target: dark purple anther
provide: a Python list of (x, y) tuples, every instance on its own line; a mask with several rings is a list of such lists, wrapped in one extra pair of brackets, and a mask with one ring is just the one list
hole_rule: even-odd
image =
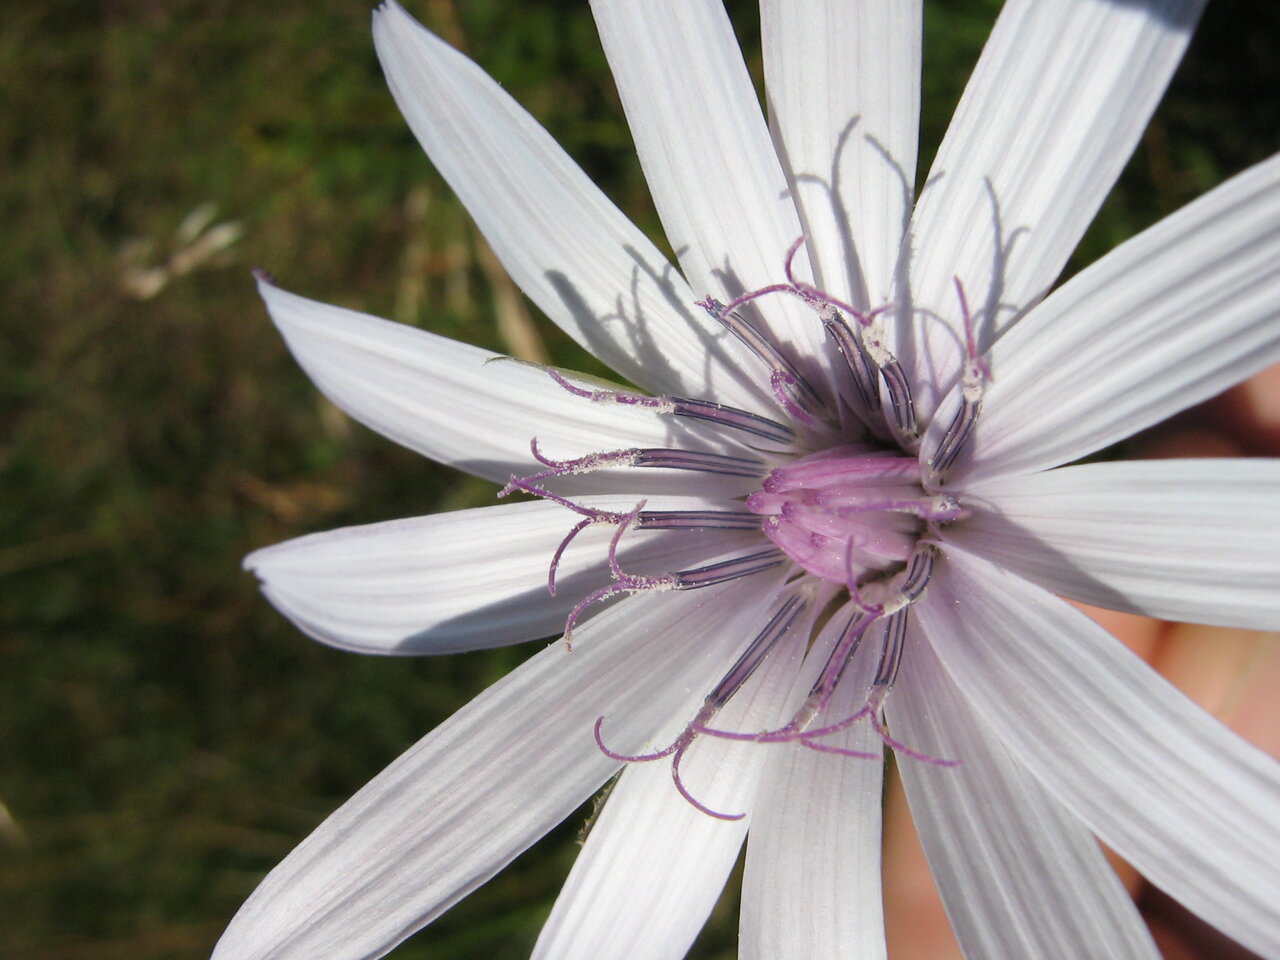
[(759, 359), (770, 369), (770, 383), (775, 396), (792, 417), (807, 425), (815, 425), (817, 414), (824, 405), (812, 387), (769, 338), (760, 332), (734, 309), (727, 309), (725, 304), (709, 296), (696, 304), (702, 307), (718, 322), (737, 337)]
[(671, 586), (676, 589), (697, 589), (727, 582), (767, 570), (785, 562), (787, 558), (782, 551), (771, 548), (736, 558), (704, 566), (692, 568), (671, 574)]
[(762, 476), (766, 470), (766, 465), (762, 460), (705, 452), (674, 449), (642, 448), (635, 451), (634, 466), (698, 471), (727, 476), (753, 478)]
[(727, 530), (731, 529), (748, 530), (759, 530), (761, 521), (760, 516), (746, 511), (641, 511), (636, 528), (645, 530), (708, 529)]
[(980, 415), (982, 403), (981, 398), (972, 401), (965, 395), (942, 440), (928, 462), (930, 469), (935, 476), (943, 473), (951, 467), (967, 441)]
[(890, 688), (896, 680), (905, 643), (906, 610), (903, 609), (894, 614), (885, 625), (880, 659), (872, 686)]
[(660, 413), (702, 420), (724, 428), (741, 431), (760, 438), (781, 443), (790, 443), (796, 435), (792, 429), (771, 419), (737, 408), (709, 401), (676, 397), (652, 397), (609, 390), (593, 390), (577, 387), (556, 371), (548, 367), (547, 372), (557, 384), (574, 395), (595, 402), (643, 407)]
[(966, 351), (964, 369), (961, 382), (961, 405), (928, 463), (932, 476), (937, 478), (951, 467), (966, 443), (980, 415), (985, 384), (991, 379), (990, 369), (978, 352), (974, 323), (962, 282), (956, 277), (954, 283), (962, 313)]
[(918, 438), (919, 429), (909, 383), (899, 362), (894, 359), (880, 366), (880, 374), (888, 395), (893, 427), (899, 437), (905, 444), (910, 445)]
[(751, 676), (780, 639), (790, 628), (805, 607), (805, 601), (800, 594), (794, 593), (777, 610), (763, 629), (741, 655), (737, 661), (708, 696), (705, 702), (717, 709), (723, 707)]
[(862, 345), (860, 336), (856, 334), (841, 314), (833, 308), (827, 314), (822, 316), (825, 330), (846, 362), (861, 405), (861, 412), (873, 424), (881, 408), (879, 391), (875, 370)]
[(671, 412), (675, 415), (708, 422), (718, 426), (739, 431), (777, 443), (791, 443), (795, 438), (795, 433), (791, 428), (766, 417), (733, 407), (708, 401), (679, 398), (671, 398), (673, 408)]
[(806, 607), (807, 598), (799, 592), (793, 592), (778, 608), (767, 623), (705, 700), (695, 717), (671, 744), (660, 750), (643, 754), (626, 755), (613, 752), (604, 744), (601, 730), (605, 717), (598, 717), (593, 728), (594, 737), (600, 750), (612, 759), (626, 763), (651, 761), (673, 756), (672, 776), (675, 787), (685, 799), (702, 812), (718, 819), (732, 821), (741, 819), (745, 814), (726, 814), (709, 809), (689, 793), (680, 776), (680, 762), (693, 741), (715, 715), (742, 687), (795, 623)]

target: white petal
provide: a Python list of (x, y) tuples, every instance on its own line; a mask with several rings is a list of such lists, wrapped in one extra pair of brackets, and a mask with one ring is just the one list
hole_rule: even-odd
[(474, 63), (423, 28), (394, 1), (374, 14), (374, 42), (400, 109), (432, 161), (458, 195), (516, 283), (550, 317), (592, 353), (629, 380), (655, 392), (721, 398), (740, 406), (764, 395), (738, 369), (743, 352), (720, 342), (724, 333), (693, 301), (697, 299), (660, 253), (599, 190), (541, 126)]
[(1277, 497), (1280, 493), (1280, 460), (1240, 459), (1100, 463), (1066, 467), (1031, 476), (985, 482), (966, 489), (966, 505), (986, 504), (947, 532), (947, 539), (1004, 566), (1054, 592), (1092, 604), (1163, 619), (1258, 629), (1280, 629), (1280, 538), (1277, 534)]
[(922, 391), (918, 401), (926, 415), (938, 402), (927, 388), (945, 389), (958, 372), (963, 336), (962, 316), (951, 278), (962, 279), (985, 349), (1011, 321), (1048, 291), (1129, 157), (1182, 54), (1203, 4), (1202, 0), (1155, 0), (1136, 4), (1106, 0), (1012, 0), (1006, 3), (964, 94), (935, 161), (912, 222), (910, 343), (899, 340), (900, 357)]
[(894, 270), (913, 203), (919, 118), (922, 14), (920, 0), (877, 0), (854, 4), (822, 0), (762, 0), (761, 19), (766, 86), (771, 128), (803, 222), (817, 284), (829, 294), (865, 309), (892, 300)]
[[(993, 374), (976, 427), (950, 476), (955, 480), (1026, 473), (1081, 458), (1227, 388), (1280, 359), (1280, 159), (1279, 155), (1248, 170), (1128, 242), (1060, 288), (996, 344), (988, 357)], [(939, 411), (924, 444), (925, 455), (936, 446), (957, 405), (954, 393)]]
[[(323, 643), (362, 653), (409, 655), (440, 654), (517, 643), (561, 633), (569, 610), (589, 592), (610, 583), (606, 551), (616, 528), (605, 525), (589, 527), (576, 537), (559, 564), (556, 597), (548, 593), (549, 562), (580, 516), (555, 503), (539, 501), (480, 508), (342, 529), (298, 538), (254, 552), (244, 562), (260, 579), (265, 596), (303, 631)], [(701, 558), (724, 554), (756, 534), (709, 531), (635, 531), (624, 536), (618, 558), (624, 569), (642, 573), (687, 569)], [(648, 509), (728, 509), (724, 503), (688, 498), (650, 498)], [(577, 502), (594, 509), (627, 512), (636, 506), (636, 497), (583, 497)]]
[[(677, 960), (685, 955), (713, 907), (737, 857), (750, 818), (727, 822), (695, 809), (673, 786), (669, 759), (630, 764), (614, 787), (579, 856), (543, 930), (533, 954), (534, 958), (626, 957), (630, 960)], [(764, 753), (757, 745), (702, 737), (693, 743), (682, 766), (682, 781), (699, 802), (726, 814), (750, 813), (764, 763)], [(780, 722), (803, 647), (795, 644), (775, 651), (716, 719), (737, 729), (773, 728)], [(676, 738), (693, 714), (674, 718), (650, 749), (660, 749)], [(613, 747), (612, 713), (601, 730), (606, 743)], [(767, 614), (762, 610), (756, 628), (762, 627)]]
[(621, 751), (640, 750), (655, 729), (688, 708), (713, 682), (741, 645), (749, 623), (766, 600), (750, 578), (706, 591), (633, 597), (584, 625), (571, 652), (557, 641), (490, 688), (403, 755), (337, 811), (272, 872), (235, 917), (214, 952), (215, 960), (354, 960), (380, 956), (481, 884), (589, 797), (618, 766), (595, 747), (591, 731), (596, 717), (608, 712), (611, 744)]
[[(801, 234), (801, 228), (755, 92), (723, 7), (715, 0), (594, 0), (592, 7), (647, 181), (670, 243), (694, 292), (723, 300), (782, 280), (786, 251)], [(781, 294), (766, 301), (760, 315), (778, 342), (792, 344), (792, 357), (808, 357), (808, 365), (826, 366), (823, 327), (812, 310)], [(802, 270), (806, 262), (803, 250), (796, 261)]]
[(959, 690), (1014, 756), (1052, 795), (1155, 884), (1240, 943), (1267, 956), (1280, 956), (1280, 788), (1280, 766), (1192, 703), (1120, 643), (1073, 607), (1017, 576), (954, 547), (948, 547), (916, 615)]
[[(513, 474), (527, 474), (541, 469), (529, 451), (530, 438), (538, 438), (546, 455), (563, 458), (632, 447), (667, 447), (684, 442), (706, 449), (708, 444), (696, 439), (704, 432), (633, 406), (592, 403), (561, 388), (540, 368), (500, 358), (497, 354), (417, 329), (293, 295), (263, 280), (258, 289), (298, 362), (327, 397), (354, 418), (395, 441), (430, 458), (484, 478), (504, 482)], [(671, 476), (675, 471), (603, 471), (565, 481), (579, 489), (689, 489), (688, 477)], [(698, 491), (713, 493), (724, 486), (710, 475), (699, 475)]]
[[(1132, 901), (1089, 832), (1016, 763), (988, 729), (985, 721), (966, 703), (925, 640), (917, 635), (909, 638), (903, 665), (886, 707), (894, 736), (915, 750), (960, 762), (954, 767), (936, 766), (900, 755), (898, 765), (918, 831), (955, 934), (967, 956), (995, 960), (1056, 960), (1073, 957), (1158, 960), (1159, 955)], [(930, 629), (949, 630), (948, 622), (929, 619)]]
[[(743, 960), (798, 957), (807, 960), (836, 960), (847, 957), (872, 960), (886, 956), (880, 870), (883, 761), (822, 753), (786, 743), (768, 746), (767, 768), (751, 825), (743, 880), (740, 947)], [(855, 660), (822, 717), (814, 721), (814, 728), (852, 715), (862, 707), (875, 662), (865, 655)], [(832, 617), (807, 660), (792, 698), (796, 707), (809, 691), (853, 608), (849, 607)], [(827, 746), (878, 754), (882, 744), (869, 724), (864, 721), (820, 741)]]

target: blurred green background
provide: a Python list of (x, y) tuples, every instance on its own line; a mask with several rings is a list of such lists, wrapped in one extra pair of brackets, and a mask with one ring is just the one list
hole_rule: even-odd
[[(292, 363), (254, 294), (249, 269), (262, 265), (290, 289), (508, 351), (547, 350), (561, 364), (588, 365), (572, 345), (522, 306), (398, 116), (372, 51), (365, 0), (264, 4), (235, 0), (54, 0), (5, 6), (0, 22), (0, 289), (4, 289), (0, 441), (0, 957), (27, 960), (156, 960), (206, 956), (222, 927), (264, 874), (330, 811), (407, 746), (527, 655), (529, 647), (428, 660), (360, 658), (312, 644), (269, 608), (238, 564), (248, 550), (309, 531), (485, 503), (494, 489), (425, 462), (346, 420), (322, 400)], [(1259, 0), (1215, 0), (1153, 124), (1073, 268), (1275, 150), (1280, 123), (1280, 10)], [(653, 236), (660, 235), (585, 5), (534, 0), (405, 0), (416, 17), (467, 50), (529, 108)], [(579, 816), (397, 953), (398, 958), (524, 958), (574, 855)], [(999, 4), (991, 0), (927, 4), (923, 157), (931, 156)], [(733, 957), (736, 907), (731, 887), (693, 955)], [(755, 12), (748, 2), (730, 4), (757, 71)]]

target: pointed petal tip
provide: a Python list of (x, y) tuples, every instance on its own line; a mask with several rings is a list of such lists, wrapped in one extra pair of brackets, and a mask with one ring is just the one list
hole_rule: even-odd
[(434, 35), (428, 30), (402, 6), (395, 0), (385, 0), (372, 11), (372, 29), (376, 48), (385, 68), (386, 60), (382, 43), (394, 40), (392, 34), (399, 33), (404, 36), (408, 31), (416, 29), (415, 39), (429, 38), (434, 39)]

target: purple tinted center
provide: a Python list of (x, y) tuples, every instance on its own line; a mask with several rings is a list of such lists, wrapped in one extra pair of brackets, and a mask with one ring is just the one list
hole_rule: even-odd
[(908, 455), (852, 445), (832, 448), (774, 469), (765, 479), (761, 490), (747, 497), (747, 509), (763, 517), (762, 530), (773, 543), (807, 571), (825, 581), (854, 585), (867, 575), (899, 567), (909, 559), (927, 520), (936, 518), (940, 505), (922, 489), (919, 461)]

